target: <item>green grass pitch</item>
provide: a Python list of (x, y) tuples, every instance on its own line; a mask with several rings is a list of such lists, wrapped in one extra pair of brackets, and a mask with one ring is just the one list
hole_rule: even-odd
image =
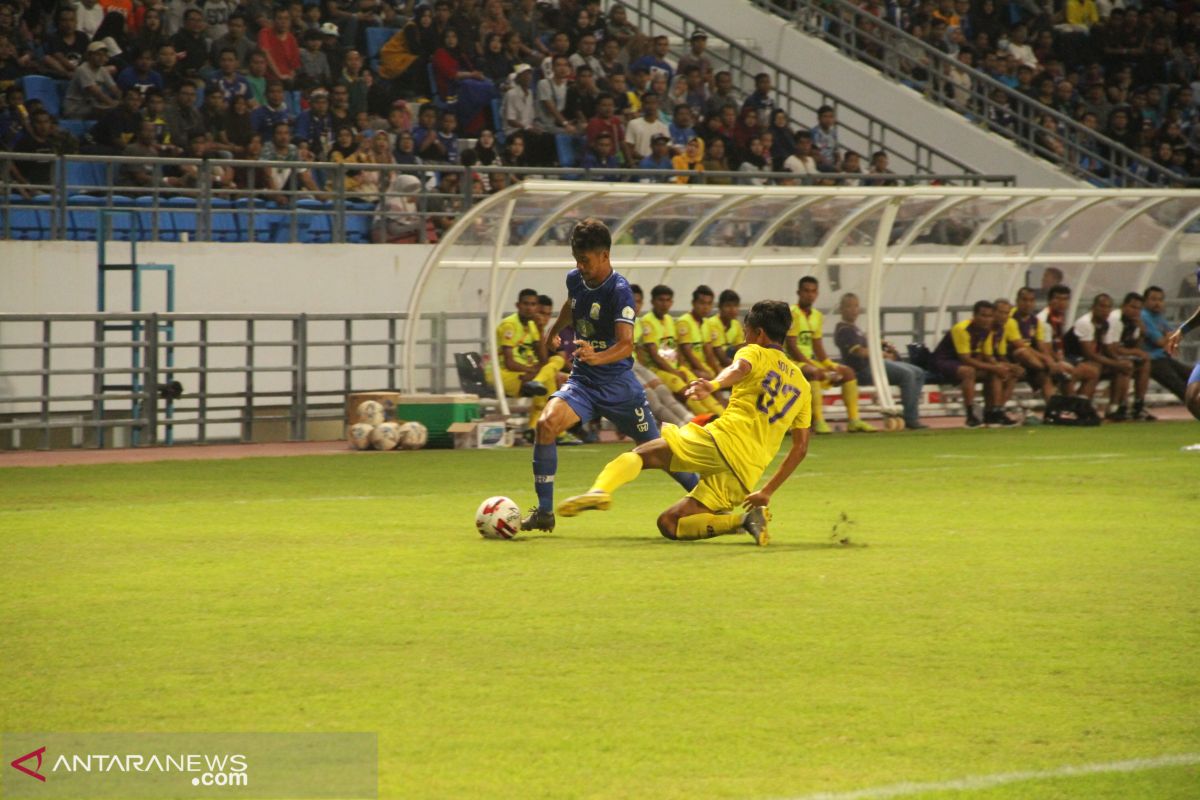
[[(1048, 428), (817, 438), (805, 463), (775, 499), (772, 546), (759, 550), (744, 535), (696, 543), (666, 542), (654, 531), (654, 515), (679, 495), (662, 473), (644, 475), (617, 495), (613, 510), (560, 521), (555, 534), (485, 542), (472, 529), (474, 507), (489, 494), (530, 501), (530, 450), (397, 453), (0, 470), (0, 729), (83, 731), (377, 731), (381, 798), (782, 798), (1200, 752), (1200, 456), (1179, 447), (1200, 440), (1200, 424), (1161, 423), (1076, 430)], [(901, 795), (984, 800), (1200, 798), (1200, 767), (1176, 766)], [(559, 497), (582, 490), (619, 445), (560, 449)]]

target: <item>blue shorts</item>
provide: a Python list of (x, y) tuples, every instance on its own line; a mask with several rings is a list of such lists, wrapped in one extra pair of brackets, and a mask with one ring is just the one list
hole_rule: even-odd
[(1188, 380), (1188, 385), (1195, 383), (1200, 383), (1200, 362), (1197, 362)]
[(611, 421), (621, 433), (641, 444), (661, 437), (657, 422), (651, 411), (642, 387), (629, 369), (621, 378), (599, 385), (595, 385), (579, 380), (575, 373), (570, 376), (564, 386), (550, 397), (561, 397), (584, 423), (603, 417)]

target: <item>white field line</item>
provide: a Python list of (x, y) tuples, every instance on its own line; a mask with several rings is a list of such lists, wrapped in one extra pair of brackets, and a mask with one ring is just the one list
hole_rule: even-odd
[(882, 800), (948, 791), (978, 791), (1008, 784), (1111, 773), (1131, 773), (1178, 766), (1190, 766), (1200, 764), (1200, 753), (1186, 753), (1148, 758), (1065, 766), (1047, 770), (1009, 772), (970, 776), (939, 782), (907, 782), (842, 792), (823, 792), (793, 797), (786, 800)]
[[(389, 495), (355, 495), (348, 496), (273, 497), (236, 499), (232, 500), (190, 500), (118, 505), (109, 504), (73, 505), (68, 508), (72, 511), (94, 510), (145, 509), (161, 505), (210, 505), (217, 504), (240, 505), (275, 504), (283, 503), (294, 504), (313, 502), (334, 502), (396, 499)], [(1036, 456), (970, 465), (970, 470), (989, 469), (1010, 469), (1026, 464), (1057, 460), (1070, 460), (1079, 463), (1105, 463), (1120, 454), (1099, 453), (1095, 454), (1066, 454), (1059, 456)], [(870, 470), (857, 470), (852, 473), (816, 470), (801, 471), (802, 476), (816, 477), (841, 476), (851, 474), (855, 477), (877, 475), (915, 474), (945, 472), (961, 472), (965, 466), (948, 464), (943, 466), (916, 467)], [(20, 514), (55, 513), (62, 509), (37, 508), (33, 509), (0, 509), (0, 516)], [(1144, 463), (1164, 461), (1165, 456), (1141, 457), (1122, 457), (1122, 463)]]

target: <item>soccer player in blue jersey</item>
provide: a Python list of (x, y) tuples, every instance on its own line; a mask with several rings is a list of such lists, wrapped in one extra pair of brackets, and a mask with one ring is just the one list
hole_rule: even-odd
[[(1196, 311), (1178, 328), (1167, 336), (1164, 343), (1164, 349), (1168, 355), (1173, 356), (1178, 352), (1179, 344), (1185, 334), (1196, 328), (1200, 328), (1200, 306)], [(1185, 395), (1185, 402), (1186, 406), (1196, 419), (1200, 420), (1200, 361), (1198, 361), (1192, 371), (1188, 380)], [(1200, 270), (1196, 270), (1197, 286), (1200, 287)]]
[[(632, 292), (625, 278), (613, 270), (610, 259), (611, 233), (601, 221), (588, 218), (576, 224), (570, 241), (576, 266), (566, 277), (568, 298), (554, 324), (544, 333), (548, 353), (555, 350), (559, 333), (570, 326), (575, 332), (572, 372), (565, 385), (552, 395), (537, 421), (533, 463), (534, 481), (538, 504), (522, 521), (522, 530), (553, 531), (555, 523), (553, 492), (557, 463), (557, 437), (578, 423), (606, 417), (623, 433), (641, 444), (659, 438), (659, 429), (640, 384), (632, 372), (636, 312)], [(693, 473), (670, 473), (689, 492), (697, 485), (698, 477)]]

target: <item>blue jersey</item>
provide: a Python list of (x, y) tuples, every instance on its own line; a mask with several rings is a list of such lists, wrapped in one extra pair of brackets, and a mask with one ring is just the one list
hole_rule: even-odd
[[(635, 304), (630, 286), (624, 277), (614, 271), (597, 288), (589, 288), (576, 268), (567, 275), (566, 284), (573, 317), (572, 325), (578, 339), (587, 340), (598, 353), (616, 344), (618, 325), (630, 325), (630, 332), (635, 322)], [(572, 376), (584, 383), (594, 386), (601, 386), (621, 379), (631, 373), (633, 360), (631, 356), (612, 363), (600, 365), (591, 365), (575, 360)]]

